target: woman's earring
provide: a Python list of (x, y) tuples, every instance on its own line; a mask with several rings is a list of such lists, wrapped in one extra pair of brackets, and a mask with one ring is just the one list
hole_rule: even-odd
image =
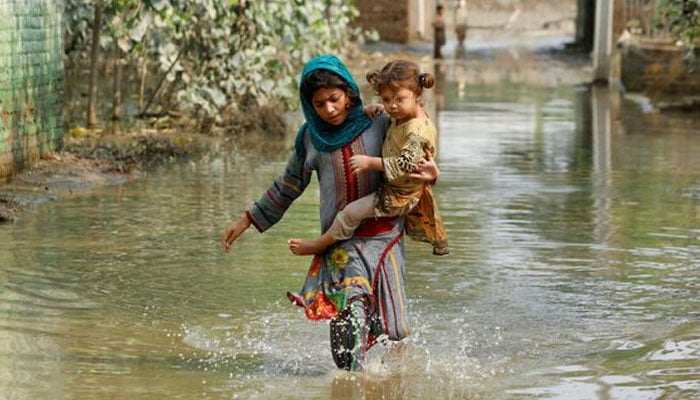
[(351, 105), (350, 103), (346, 103), (345, 106), (345, 110), (349, 110)]

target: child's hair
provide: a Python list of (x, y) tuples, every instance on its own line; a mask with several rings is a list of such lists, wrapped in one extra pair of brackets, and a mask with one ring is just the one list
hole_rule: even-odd
[(351, 105), (355, 105), (359, 99), (359, 94), (354, 91), (350, 86), (348, 82), (335, 73), (328, 70), (320, 69), (311, 72), (302, 82), (300, 86), (301, 95), (310, 100), (313, 96), (314, 92), (321, 88), (332, 89), (337, 88), (343, 90), (348, 97)]
[(432, 88), (435, 84), (435, 78), (431, 73), (421, 72), (419, 66), (413, 62), (404, 60), (396, 60), (388, 63), (380, 70), (369, 71), (365, 77), (377, 94), (378, 94), (385, 88), (389, 87), (394, 89), (403, 88), (407, 88), (413, 92), (418, 96), (422, 95), (423, 88)]

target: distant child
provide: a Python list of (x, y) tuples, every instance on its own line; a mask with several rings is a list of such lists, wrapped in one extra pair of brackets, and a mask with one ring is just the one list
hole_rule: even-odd
[(463, 50), (464, 42), (466, 38), (468, 23), (468, 17), (466, 0), (458, 0), (456, 7), (454, 11), (454, 26), (458, 44), (458, 50)]
[(382, 149), (382, 157), (359, 155), (352, 156), (349, 163), (351, 171), (356, 174), (366, 170), (384, 171), (385, 179), (377, 191), (349, 203), (336, 216), (331, 226), (324, 234), (312, 240), (290, 239), (288, 243), (291, 251), (298, 255), (319, 254), (336, 242), (350, 238), (363, 219), (385, 217), (405, 216), (405, 231), (412, 238), (433, 244), (433, 253), (437, 255), (448, 254), (446, 232), (437, 208), (430, 184), (409, 176), (415, 169), (421, 159), (435, 157), (437, 135), (436, 128), (421, 105), (420, 97), (424, 88), (432, 88), (436, 83), (432, 74), (420, 72), (418, 65), (409, 61), (398, 60), (390, 62), (381, 69), (367, 73), (367, 79), (380, 98), (385, 110), (392, 119)]
[(446, 42), (446, 27), (444, 18), (443, 14), (444, 10), (444, 6), (439, 3), (436, 7), (436, 15), (432, 23), (434, 31), (434, 53), (433, 57), (440, 60), (443, 56), (441, 51), (443, 45), (444, 46)]

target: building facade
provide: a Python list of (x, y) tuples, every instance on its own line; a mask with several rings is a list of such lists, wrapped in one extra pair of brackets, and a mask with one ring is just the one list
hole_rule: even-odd
[(49, 0), (0, 0), (0, 179), (13, 175), (34, 163), (42, 154), (55, 150), (60, 144), (63, 136), (61, 94), (63, 82), (62, 14), (64, 2)]
[(435, 9), (438, 2), (434, 0), (356, 0), (355, 3), (360, 12), (357, 24), (362, 28), (370, 30), (376, 30), (383, 41), (398, 43), (408, 43), (418, 40), (431, 39), (433, 35), (431, 22), (435, 15)]

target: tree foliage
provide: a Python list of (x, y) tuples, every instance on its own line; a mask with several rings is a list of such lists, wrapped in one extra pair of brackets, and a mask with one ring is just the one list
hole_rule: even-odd
[[(273, 99), (288, 105), (296, 105), (295, 80), (304, 62), (314, 55), (331, 52), (340, 52), (347, 43), (363, 33), (349, 24), (359, 13), (350, 0), (273, 0), (261, 1), (227, 0), (113, 0), (106, 2), (100, 44), (104, 54), (119, 54), (125, 63), (141, 70), (146, 65), (156, 65), (158, 76), (148, 79), (149, 90), (159, 104), (176, 104), (179, 109), (200, 117), (216, 117), (222, 109), (243, 99), (253, 99), (259, 104), (265, 104)], [(66, 0), (65, 46), (68, 68), (79, 65), (81, 59), (85, 59), (89, 46), (95, 2), (91, 0)]]
[(700, 0), (661, 0), (658, 8), (657, 19), (657, 28), (667, 30), (683, 46), (686, 51), (686, 57), (688, 61), (692, 63), (696, 60), (697, 43), (700, 38)]

